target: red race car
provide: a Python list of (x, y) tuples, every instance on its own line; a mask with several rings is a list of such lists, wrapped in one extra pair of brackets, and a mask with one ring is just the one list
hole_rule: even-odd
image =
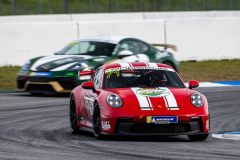
[(170, 66), (156, 63), (145, 63), (137, 62), (135, 63), (121, 63), (107, 64), (102, 66), (95, 71), (81, 71), (78, 76), (87, 75), (92, 75), (91, 80), (83, 83), (72, 91), (70, 97), (70, 127), (73, 134), (79, 133), (83, 130), (93, 132), (96, 138), (100, 139), (105, 135), (166, 135), (188, 135), (190, 140), (200, 141), (204, 140), (208, 137), (209, 127), (209, 118), (208, 103), (206, 97), (191, 88), (198, 87), (199, 83), (190, 79), (188, 89), (184, 84), (179, 76)]

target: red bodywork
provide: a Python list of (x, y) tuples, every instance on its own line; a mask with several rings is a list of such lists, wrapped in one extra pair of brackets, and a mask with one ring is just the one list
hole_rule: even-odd
[[(199, 122), (200, 131), (195, 131), (176, 133), (168, 132), (170, 133), (146, 133), (149, 135), (153, 134), (164, 135), (196, 134), (203, 134), (209, 132), (209, 119), (208, 104), (207, 100), (205, 96), (201, 94), (204, 100), (204, 105), (198, 108), (192, 105), (190, 98), (193, 93), (200, 93), (192, 89), (187, 88), (180, 88), (168, 87), (175, 99), (177, 103), (176, 109), (169, 107), (170, 103), (166, 102), (166, 98), (162, 97), (155, 98), (149, 97), (148, 102), (152, 105), (153, 109), (149, 110), (142, 110), (140, 105), (140, 101), (135, 94), (131, 88), (122, 88), (106, 89), (102, 89), (102, 86), (94, 92), (90, 89), (83, 89), (82, 85), (77, 87), (72, 91), (71, 96), (75, 96), (76, 105), (77, 117), (77, 124), (80, 129), (92, 131), (93, 129), (92, 123), (94, 106), (95, 103), (98, 103), (100, 109), (101, 117), (102, 122), (110, 121), (110, 128), (102, 128), (102, 134), (130, 134), (137, 135), (137, 133), (127, 132), (117, 132), (118, 129), (116, 123), (120, 121), (124, 123), (138, 123), (145, 125), (147, 116), (164, 116), (173, 115), (178, 116), (178, 121), (183, 123), (188, 122)], [(123, 102), (123, 106), (119, 108), (113, 108), (109, 106), (106, 100), (107, 96), (112, 93), (116, 94), (122, 98)], [(102, 66), (103, 70), (102, 81), (104, 80), (104, 74), (106, 69), (113, 68), (121, 67), (121, 65), (117, 63), (113, 64), (104, 65)], [(137, 63), (127, 63), (132, 67), (136, 67), (141, 66), (146, 67), (150, 65), (147, 63)], [(158, 67), (172, 68), (170, 66), (156, 63)], [(198, 81), (189, 81), (193, 85), (198, 85)], [(92, 74), (89, 70), (87, 74)], [(87, 85), (91, 85), (87, 81)], [(139, 133), (140, 135), (143, 133)]]

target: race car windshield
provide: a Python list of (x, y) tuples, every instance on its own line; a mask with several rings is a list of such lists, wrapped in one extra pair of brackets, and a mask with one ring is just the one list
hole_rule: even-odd
[(75, 42), (70, 44), (60, 51), (55, 54), (58, 55), (84, 55), (101, 56), (111, 56), (112, 53), (116, 45), (116, 44), (109, 43), (103, 42), (98, 42), (86, 41), (83, 41), (79, 42)]
[(127, 70), (119, 68), (115, 69), (115, 68), (106, 70), (104, 76), (103, 89), (118, 88), (139, 87), (143, 87), (141, 88), (148, 87), (170, 87), (185, 88), (184, 84), (182, 82), (176, 73), (171, 69), (164, 68), (160, 67), (156, 68), (158, 69), (137, 69)]

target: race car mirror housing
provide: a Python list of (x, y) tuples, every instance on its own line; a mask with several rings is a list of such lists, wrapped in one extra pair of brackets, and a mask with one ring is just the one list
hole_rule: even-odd
[(195, 88), (199, 86), (199, 82), (194, 80), (189, 80), (189, 89)]
[(128, 56), (134, 55), (132, 51), (126, 50), (122, 50), (124, 51), (120, 51), (118, 54), (118, 57), (121, 58)]
[(92, 90), (95, 94), (96, 91), (94, 83), (91, 81), (87, 81), (89, 82), (83, 82), (82, 84), (82, 88), (87, 89), (92, 89)]

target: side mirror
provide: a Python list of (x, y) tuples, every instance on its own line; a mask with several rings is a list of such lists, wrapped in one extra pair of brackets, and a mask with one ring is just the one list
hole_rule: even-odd
[(95, 90), (95, 86), (93, 82), (89, 81), (87, 82), (83, 82), (82, 84), (82, 88), (87, 89), (92, 89), (93, 92), (97, 91)]
[(131, 51), (127, 50), (122, 50), (124, 51), (120, 51), (118, 54), (118, 57), (121, 58), (126, 56), (130, 56), (135, 54)]
[(189, 89), (195, 88), (199, 86), (199, 82), (194, 80), (189, 80)]

